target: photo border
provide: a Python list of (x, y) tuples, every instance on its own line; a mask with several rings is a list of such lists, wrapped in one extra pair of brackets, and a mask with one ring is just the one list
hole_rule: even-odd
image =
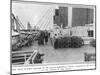
[[(97, 31), (96, 28), (97, 30), (97, 24), (96, 26), (97, 22), (97, 18), (96, 20), (97, 16), (96, 18), (97, 14), (97, 9), (96, 5), (92, 5), (82, 4), (75, 4), (67, 3), (63, 3), (49, 2), (35, 1), (19, 0), (10, 0), (10, 73), (11, 75), (15, 75), (17, 74), (12, 74), (12, 50), (11, 52), (12, 47), (11, 44), (12, 40), (11, 36), (12, 34), (12, 30), (11, 32), (12, 28), (12, 24), (11, 26), (12, 20), (11, 20), (12, 6), (12, 2), (15, 1), (13, 2), (24, 3), (30, 3), (33, 4), (33, 3), (37, 4), (35, 3), (40, 4), (45, 5), (43, 4), (47, 5), (50, 4), (57, 5), (55, 4), (59, 5), (63, 5), (64, 6), (65, 5), (66, 6), (70, 5), (68, 6), (84, 6), (82, 7), (86, 6), (84, 7), (90, 7), (88, 8), (93, 7), (95, 11), (95, 13), (94, 11), (95, 15), (95, 38), (96, 42), (95, 53), (96, 58), (95, 63), (95, 68), (93, 69), (87, 69), (75, 70), (71, 70), (57, 71), (51, 71), (43, 72), (39, 72), (25, 73), (16, 73), (19, 74), (32, 74), (45, 73), (49, 73), (60, 72), (64, 72), (77, 71), (83, 71), (92, 70), (96, 70), (97, 68), (97, 33), (96, 35)], [(51, 65), (52, 65), (52, 64), (51, 63)], [(59, 65), (59, 64), (58, 63), (58, 65)]]

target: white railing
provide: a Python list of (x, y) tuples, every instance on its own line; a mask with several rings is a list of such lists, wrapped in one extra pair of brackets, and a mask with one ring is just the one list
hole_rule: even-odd
[(25, 62), (24, 65), (26, 65), (30, 64), (30, 61), (33, 65), (34, 62), (33, 61), (35, 58), (38, 52), (36, 49), (31, 55)]
[[(23, 51), (18, 51), (12, 52), (12, 61), (14, 61), (20, 59), (24, 60), (25, 61), (17, 62), (12, 63), (12, 65), (19, 65), (22, 64), (20, 65), (24, 64), (22, 65), (29, 64), (30, 64), (30, 61), (31, 59), (33, 64), (33, 61), (35, 58), (38, 52), (37, 50), (25, 50)], [(14, 58), (13, 59), (13, 57), (14, 57)]]

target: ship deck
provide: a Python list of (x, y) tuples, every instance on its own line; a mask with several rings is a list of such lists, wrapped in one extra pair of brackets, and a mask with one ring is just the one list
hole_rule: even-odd
[(84, 53), (95, 53), (95, 48), (89, 45), (82, 46), (81, 48), (68, 48), (58, 49), (54, 49), (52, 45), (51, 47), (50, 39), (47, 45), (40, 46), (36, 43), (38, 42), (36, 40), (33, 45), (30, 47), (24, 48), (20, 51), (32, 51), (37, 50), (41, 53), (44, 53), (45, 55), (43, 57), (44, 60), (43, 63), (58, 63), (67, 62), (65, 63), (69, 62), (67, 63), (72, 62), (84, 62), (84, 56), (85, 58)]

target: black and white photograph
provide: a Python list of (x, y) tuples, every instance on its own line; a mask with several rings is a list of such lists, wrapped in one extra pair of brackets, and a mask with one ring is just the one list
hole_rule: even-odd
[(95, 14), (96, 6), (94, 5), (90, 5), (72, 4), (54, 3), (27, 1), (20, 1), (12, 0), (11, 3), (11, 15), (10, 13), (11, 19), (11, 66), (13, 70), (12, 71), (20, 66), (33, 66), (31, 67), (42, 65), (67, 64), (79, 64), (83, 63), (87, 64), (91, 63), (94, 64), (94, 68), (89, 67), (91, 68), (88, 69), (95, 69), (96, 61), (96, 21), (95, 17), (96, 13)]

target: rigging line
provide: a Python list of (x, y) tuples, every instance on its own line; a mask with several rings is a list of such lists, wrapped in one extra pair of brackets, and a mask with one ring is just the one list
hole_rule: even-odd
[[(46, 29), (48, 25), (49, 20), (50, 16), (49, 15), (45, 24), (45, 27), (44, 28)], [(49, 14), (50, 15), (50, 14)]]
[[(44, 21), (46, 21), (45, 18), (47, 17), (48, 13), (46, 13), (46, 14), (43, 18), (40, 23), (40, 26), (43, 27), (42, 24), (43, 26)], [(48, 10), (48, 12), (49, 12), (49, 11)]]
[(45, 27), (46, 29), (49, 25), (48, 24), (50, 23), (51, 19), (50, 15), (51, 17), (53, 12), (52, 13), (52, 9), (48, 15), (48, 19), (46, 24)]
[(22, 27), (19, 22), (18, 16), (16, 16), (16, 18), (20, 28), (22, 28)]
[(49, 11), (49, 10), (52, 8), (48, 9), (38, 22), (37, 24), (39, 24), (41, 21)]
[(20, 31), (20, 25), (18, 21), (14, 15), (14, 17), (16, 25), (18, 31)]
[(51, 13), (48, 15), (47, 20), (44, 26), (44, 29), (47, 29), (49, 25), (51, 18), (50, 16), (52, 16), (51, 12), (52, 13), (50, 10)]
[[(11, 14), (14, 19), (16, 23), (17, 22), (21, 28), (23, 29), (24, 26), (22, 27), (22, 25), (20, 25), (20, 23), (23, 24), (19, 21), (18, 17), (16, 18), (13, 13)], [(20, 23), (19, 23), (20, 22)]]
[(26, 29), (25, 28), (21, 22), (20, 21), (17, 15), (17, 20), (19, 24), (22, 29)]
[(41, 18), (37, 23), (37, 26), (45, 16), (45, 15), (49, 13), (49, 11), (51, 8), (47, 10)]
[[(47, 18), (48, 18), (50, 14), (47, 13), (47, 16), (46, 14), (42, 21), (43, 23), (42, 24), (44, 23), (43, 27), (41, 24), (42, 28), (45, 27), (46, 22), (43, 22), (44, 21), (48, 21)], [(50, 12), (51, 12), (51, 10), (47, 11)]]

